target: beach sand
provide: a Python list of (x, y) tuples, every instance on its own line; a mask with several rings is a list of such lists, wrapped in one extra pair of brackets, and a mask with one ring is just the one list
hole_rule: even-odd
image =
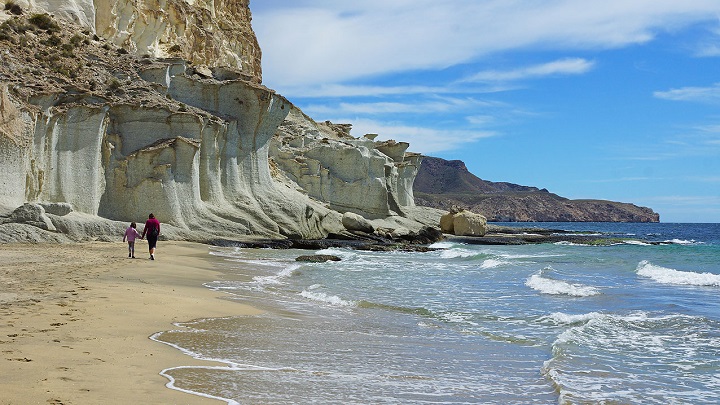
[(172, 347), (150, 340), (152, 333), (176, 328), (173, 323), (208, 317), (259, 314), (258, 309), (222, 298), (222, 294), (203, 287), (202, 283), (219, 279), (220, 274), (212, 270), (214, 262), (205, 245), (182, 242), (159, 242), (155, 261), (149, 260), (145, 241), (139, 241), (135, 259), (127, 259), (127, 245), (121, 242), (54, 245), (9, 244), (0, 246), (0, 377), (0, 404), (209, 404), (222, 402), (166, 388), (167, 379), (158, 374), (164, 369), (184, 365), (217, 365), (212, 363), (193, 359)]

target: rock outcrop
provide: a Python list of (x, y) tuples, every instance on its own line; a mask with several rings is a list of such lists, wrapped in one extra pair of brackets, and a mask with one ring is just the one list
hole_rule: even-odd
[(297, 109), (293, 109), (280, 127), (277, 135), (270, 147), (270, 156), (291, 181), (313, 198), (329, 203), (329, 208), (342, 212), (350, 211), (372, 218), (382, 218), (390, 216), (403, 216), (403, 206), (414, 206), (412, 183), (417, 172), (421, 158), (418, 154), (406, 153), (408, 143), (398, 143), (394, 141), (376, 142), (370, 137), (353, 138), (348, 134), (349, 126), (340, 127), (327, 121), (320, 126)]
[[(414, 206), (412, 183), (420, 161), (419, 155), (406, 152), (407, 143), (351, 137), (349, 124), (315, 123), (280, 95), (260, 84), (259, 53), (251, 30), (247, 1), (170, 1), (150, 0), (109, 2), (18, 0), (25, 13), (0, 12), (0, 170), (0, 222), (38, 226), (45, 232), (57, 231), (73, 241), (119, 234), (128, 221), (142, 222), (151, 211), (164, 223), (164, 236), (193, 240), (265, 238), (318, 239), (331, 234), (349, 236), (342, 213), (352, 213), (372, 225), (367, 230), (382, 229), (383, 237), (400, 228), (401, 235), (432, 235), (423, 229), (437, 221), (438, 211)], [(156, 58), (168, 54), (166, 47), (172, 43), (179, 45), (179, 58)], [(20, 207), (33, 214), (31, 220), (13, 210)], [(42, 9), (56, 13), (57, 18), (38, 13)], [(57, 235), (48, 235), (46, 240), (58, 240)], [(33, 241), (43, 234), (32, 233)]]
[(416, 204), (450, 211), (453, 206), (459, 206), (482, 215), (492, 222), (659, 222), (659, 215), (648, 208), (625, 203), (601, 200), (572, 200), (558, 196), (543, 189), (502, 182), (492, 182), (481, 179), (469, 172), (463, 162), (458, 160), (447, 160), (431, 157), (424, 157), (414, 184), (414, 193)]
[(440, 218), (440, 228), (442, 232), (459, 236), (484, 236), (487, 232), (487, 223), (486, 218), (481, 215), (465, 210), (454, 207), (449, 212)]
[(48, 12), (63, 20), (72, 22), (89, 30), (124, 50), (142, 56), (157, 58), (178, 57), (199, 66), (216, 67), (230, 67), (257, 82), (261, 81), (261, 51), (251, 25), (251, 14), (248, 0), (125, 0), (105, 1), (83, 0), (12, 0), (28, 13)]

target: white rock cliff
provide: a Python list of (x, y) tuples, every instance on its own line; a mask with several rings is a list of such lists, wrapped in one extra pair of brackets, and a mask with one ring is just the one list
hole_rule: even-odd
[[(247, 0), (178, 0), (62, 1), (18, 0), (24, 15), (0, 14), (0, 226), (40, 226), (44, 232), (57, 231), (76, 241), (116, 233), (131, 220), (141, 223), (151, 211), (167, 226), (163, 228), (167, 236), (196, 240), (262, 238), (314, 239), (347, 232), (341, 214), (350, 212), (371, 220), (372, 228), (385, 235), (412, 232), (437, 221), (437, 211), (413, 207), (412, 185), (421, 157), (406, 151), (409, 144), (395, 141), (375, 142), (370, 135), (359, 139), (349, 136), (349, 126), (314, 122), (281, 96), (261, 85), (260, 51), (252, 31)], [(12, 221), (25, 211), (37, 213), (33, 220)], [(25, 230), (26, 239), (42, 239), (42, 234)], [(45, 11), (56, 14), (54, 20), (36, 15)]]
[(87, 28), (116, 45), (141, 56), (146, 55), (153, 57), (180, 57), (197, 65), (218, 66), (228, 66), (236, 69), (259, 82), (261, 78), (261, 51), (251, 26), (251, 15), (248, 0), (35, 0), (12, 0), (28, 12), (48, 12), (59, 18)]

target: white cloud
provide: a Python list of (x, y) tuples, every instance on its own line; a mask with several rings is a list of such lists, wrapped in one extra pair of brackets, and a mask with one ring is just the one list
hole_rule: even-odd
[(449, 130), (389, 123), (366, 119), (337, 119), (332, 122), (353, 122), (352, 134), (357, 137), (370, 133), (380, 134), (381, 139), (394, 139), (409, 142), (411, 151), (425, 154), (429, 154), (456, 149), (466, 144), (475, 142), (480, 139), (496, 136), (496, 132), (488, 131), (454, 130)]
[(473, 125), (482, 126), (494, 124), (497, 120), (495, 116), (489, 115), (475, 115), (471, 116), (466, 117), (467, 122)]
[(480, 100), (472, 98), (434, 97), (429, 100), (420, 100), (410, 97), (401, 102), (360, 102), (356, 103), (342, 102), (335, 104), (311, 104), (302, 106), (302, 110), (309, 114), (336, 115), (349, 115), (408, 114), (455, 113), (466, 111), (475, 111), (479, 108), (490, 109), (509, 108), (507, 104), (501, 102)]
[(686, 87), (664, 91), (657, 91), (652, 94), (657, 98), (675, 101), (687, 101), (709, 103), (715, 103), (720, 102), (720, 83), (715, 83), (714, 85), (707, 87)]
[(495, 85), (478, 87), (458, 86), (453, 85), (443, 86), (427, 86), (423, 85), (405, 86), (354, 85), (348, 85), (328, 83), (327, 84), (307, 85), (299, 84), (276, 89), (281, 91), (284, 96), (292, 97), (315, 98), (362, 97), (366, 96), (373, 97), (401, 95), (434, 94), (457, 94), (470, 93), (475, 94), (500, 92), (512, 89), (513, 87), (502, 85)]
[(592, 69), (595, 63), (585, 59), (579, 58), (565, 58), (554, 61), (505, 71), (493, 70), (483, 71), (463, 80), (464, 82), (505, 81), (511, 81), (549, 76), (579, 74), (585, 73)]
[(271, 87), (345, 82), (359, 77), (424, 69), (439, 69), (473, 61), (493, 53), (533, 48), (551, 50), (606, 49), (651, 41), (659, 31), (674, 30), (699, 21), (708, 21), (720, 13), (720, 2), (713, 0), (608, 0), (601, 2), (588, 2), (572, 0), (550, 0), (539, 2), (515, 0), (456, 0), (452, 2), (439, 2), (435, 0), (365, 0), (361, 2), (323, 0), (283, 2), (260, 0), (253, 3), (253, 24), (263, 51), (264, 81)]
[(720, 45), (713, 43), (705, 43), (700, 45), (696, 51), (695, 55), (699, 57), (715, 57), (720, 56)]

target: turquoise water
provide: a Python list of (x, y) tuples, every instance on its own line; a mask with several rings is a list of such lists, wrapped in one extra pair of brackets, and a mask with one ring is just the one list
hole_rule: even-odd
[[(298, 264), (294, 258), (309, 251), (212, 248), (211, 253), (226, 276), (207, 287), (227, 292), (228, 297), (269, 310), (262, 316), (200, 320), (154, 336), (197, 357), (224, 361), (228, 366), (212, 368), (178, 368), (165, 371), (177, 388), (242, 404), (328, 403), (384, 404), (429, 403), (583, 404), (717, 404), (720, 377), (720, 224), (668, 224), (542, 223), (535, 226), (555, 229), (603, 231), (628, 241), (611, 246), (585, 246), (566, 243), (517, 246), (482, 246), (440, 242), (438, 252), (367, 252), (333, 248), (316, 252), (341, 256), (343, 261), (318, 264)], [(662, 244), (641, 244), (632, 238), (648, 239)]]

